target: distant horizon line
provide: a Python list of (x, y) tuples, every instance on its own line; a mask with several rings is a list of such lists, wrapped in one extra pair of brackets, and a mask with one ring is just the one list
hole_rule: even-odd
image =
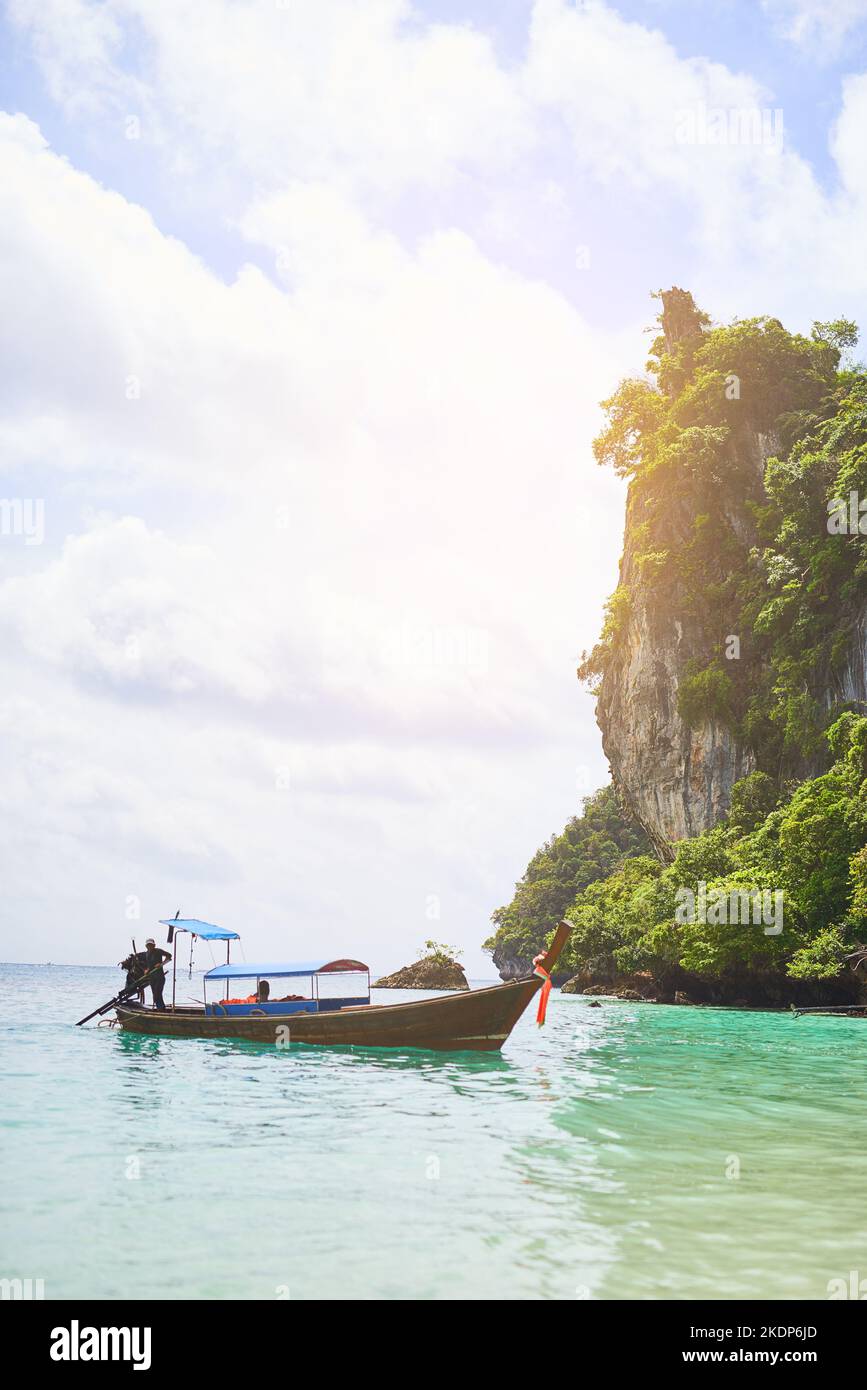
[[(0, 960), (0, 968), (7, 966), (25, 966), (35, 968), (44, 968), (48, 966), (55, 968), (86, 969), (118, 969), (118, 965), (104, 964), (88, 964), (69, 962), (39, 961), (40, 962), (28, 961)], [(478, 980), (499, 979), (499, 976), (486, 976), (466, 975), (467, 979)], [(370, 968), (371, 976), (383, 974), (388, 972), (378, 968), (376, 969)], [(193, 974), (203, 974), (207, 973), (197, 967), (193, 970)], [(242, 965), (247, 962), (236, 962)], [(215, 967), (207, 966), (208, 970)]]

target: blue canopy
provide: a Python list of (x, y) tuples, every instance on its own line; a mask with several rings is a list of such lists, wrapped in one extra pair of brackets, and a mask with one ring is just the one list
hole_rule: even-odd
[(321, 973), (344, 971), (368, 971), (368, 966), (358, 961), (349, 959), (325, 960), (320, 959), (311, 961), (282, 963), (276, 962), (222, 964), (206, 972), (205, 980), (218, 979), (259, 978), (301, 976), (310, 976)]
[(238, 933), (195, 919), (160, 919), (160, 924), (172, 927), (177, 931), (185, 931), (207, 940), (221, 940), (240, 939)]

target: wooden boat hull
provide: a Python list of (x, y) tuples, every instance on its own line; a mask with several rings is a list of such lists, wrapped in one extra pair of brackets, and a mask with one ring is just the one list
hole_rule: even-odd
[(280, 1046), (300, 1044), (326, 1046), (350, 1046), (444, 1050), (499, 1050), (543, 982), (537, 976), (479, 990), (392, 1005), (369, 1005), (321, 1013), (259, 1016), (215, 1017), (198, 1010), (156, 1010), (117, 1005), (117, 1017), (124, 1030), (141, 1034), (181, 1037), (234, 1038)]
[[(364, 1005), (313, 1013), (224, 1016), (207, 1015), (203, 1009), (184, 1008), (156, 1010), (120, 1003), (115, 1008), (122, 1029), (139, 1034), (184, 1037), (238, 1039), (282, 1047), (296, 1045), (415, 1049), (446, 1051), (498, 1051), (532, 999), (544, 985), (543, 976), (536, 974), (492, 987), (392, 1005)], [(558, 925), (547, 951), (535, 960), (541, 970), (550, 974), (572, 929), (565, 920)]]

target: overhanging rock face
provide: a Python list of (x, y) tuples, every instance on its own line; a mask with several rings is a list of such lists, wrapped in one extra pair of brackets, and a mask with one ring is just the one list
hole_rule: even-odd
[[(698, 727), (687, 726), (678, 712), (678, 683), (690, 660), (704, 666), (709, 658), (706, 614), (695, 614), (689, 587), (675, 577), (663, 596), (643, 581), (637, 554), (647, 491), (633, 481), (629, 488), (619, 582), (629, 594), (628, 614), (618, 635), (598, 693), (597, 716), (617, 792), (665, 861), (674, 857), (672, 842), (708, 830), (729, 812), (732, 784), (755, 769), (753, 754), (737, 742), (724, 723), (711, 720)], [(756, 431), (746, 422), (732, 433), (726, 449), (731, 459), (732, 486), (722, 486), (714, 498), (717, 519), (728, 527), (746, 552), (760, 541), (745, 496), (762, 496), (765, 462), (780, 449), (777, 436)], [(707, 508), (707, 494), (685, 476), (665, 512), (666, 546), (675, 553), (693, 538), (696, 514)], [(668, 351), (701, 330), (698, 312), (689, 293), (675, 288), (662, 294), (662, 327)]]

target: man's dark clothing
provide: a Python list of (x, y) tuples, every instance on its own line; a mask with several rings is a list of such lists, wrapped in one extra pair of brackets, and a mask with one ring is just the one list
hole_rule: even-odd
[[(153, 1003), (154, 1007), (161, 1010), (165, 1009), (163, 997), (163, 989), (165, 982), (165, 975), (163, 969), (157, 969), (149, 978), (147, 982), (151, 989)], [(171, 959), (170, 954), (156, 947), (150, 947), (144, 954), (144, 972), (149, 971), (166, 960)]]

